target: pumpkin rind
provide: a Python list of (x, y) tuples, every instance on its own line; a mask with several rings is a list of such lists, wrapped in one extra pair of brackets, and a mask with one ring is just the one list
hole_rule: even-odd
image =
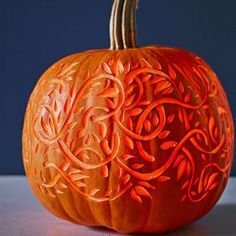
[(54, 214), (64, 219), (81, 224), (88, 225), (105, 226), (121, 232), (165, 232), (178, 228), (203, 216), (214, 206), (224, 190), (232, 163), (234, 138), (233, 121), (225, 93), (216, 76), (209, 66), (201, 59), (192, 53), (182, 49), (154, 46), (122, 50), (98, 50), (75, 54), (60, 60), (49, 68), (41, 77), (30, 98), (26, 113), (23, 134), (23, 156), (26, 173), (34, 193), (41, 203)]

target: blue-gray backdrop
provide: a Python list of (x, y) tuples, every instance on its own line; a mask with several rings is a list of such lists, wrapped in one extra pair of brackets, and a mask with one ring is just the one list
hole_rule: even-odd
[[(90, 49), (105, 48), (109, 46), (108, 25), (112, 0), (26, 0), (22, 1), (16, 0), (0, 0), (0, 122), (0, 174), (15, 174), (24, 173), (21, 154), (21, 133), (24, 113), (28, 98), (39, 76), (56, 60), (69, 54)], [(138, 28), (140, 45), (157, 44), (186, 48), (196, 53), (205, 59), (217, 73), (228, 95), (233, 113), (236, 114), (236, 88), (235, 84), (236, 74), (236, 45), (236, 16), (235, 12), (236, 6), (236, 0), (221, 1), (217, 0), (177, 0), (147, 0), (140, 0), (138, 12)], [(232, 174), (236, 175), (236, 163), (234, 165)]]

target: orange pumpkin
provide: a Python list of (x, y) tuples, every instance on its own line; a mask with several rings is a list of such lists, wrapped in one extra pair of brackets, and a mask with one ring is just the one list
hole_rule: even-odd
[(196, 220), (203, 216), (214, 206), (224, 190), (232, 163), (234, 137), (232, 116), (225, 93), (216, 76), (209, 66), (200, 58), (192, 53), (183, 49), (158, 46), (150, 46), (139, 49), (136, 45), (135, 20), (136, 0), (114, 0), (110, 29), (111, 37), (111, 49), (96, 50), (75, 54), (59, 60), (44, 73), (38, 82), (30, 98), (25, 117), (23, 133), (23, 155), (25, 170), (34, 194), (47, 209), (58, 217), (76, 223), (91, 226), (105, 226), (120, 232), (163, 232), (170, 231)]

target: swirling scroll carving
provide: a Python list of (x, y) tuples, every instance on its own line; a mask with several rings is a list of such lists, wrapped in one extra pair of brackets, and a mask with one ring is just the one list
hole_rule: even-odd
[[(188, 200), (194, 203), (202, 200), (219, 185), (218, 178), (223, 175), (226, 179), (228, 175), (232, 160), (228, 158), (229, 146), (233, 139), (229, 124), (224, 120), (227, 120), (227, 113), (221, 101), (215, 100), (218, 111), (217, 117), (220, 117), (225, 124), (227, 133), (222, 132), (216, 124), (216, 117), (209, 110), (208, 99), (214, 99), (218, 92), (217, 85), (214, 75), (209, 79), (209, 71), (201, 65), (193, 67), (193, 73), (196, 78), (192, 79), (177, 65), (169, 66), (165, 73), (159, 64), (155, 67), (146, 62), (146, 64), (126, 62), (122, 63), (118, 56), (102, 63), (100, 67), (95, 69), (93, 75), (85, 74), (80, 87), (75, 75), (77, 63), (61, 66), (56, 76), (50, 82), (51, 90), (46, 100), (50, 100), (50, 104), (43, 99), (35, 109), (33, 120), (34, 125), (33, 132), (37, 142), (34, 148), (33, 159), (40, 148), (45, 149), (43, 165), (45, 169), (53, 169), (56, 173), (54, 177), (49, 180), (44, 177), (42, 170), (38, 184), (42, 193), (55, 197), (55, 192), (62, 194), (69, 187), (86, 198), (99, 202), (115, 200), (129, 191), (132, 198), (141, 204), (144, 197), (151, 198), (156, 185), (168, 181), (174, 181), (173, 174), (168, 176), (169, 170), (177, 172), (175, 180), (180, 182), (183, 193), (181, 202)], [(108, 178), (111, 161), (117, 173), (117, 184), (102, 192), (100, 188), (92, 189), (89, 194), (83, 189), (87, 186), (85, 180), (90, 178), (89, 171), (100, 170), (101, 178)], [(63, 157), (58, 167), (52, 160), (47, 160), (47, 153), (57, 151)], [(177, 139), (173, 133), (179, 124), (183, 127), (182, 136)], [(148, 147), (148, 142), (154, 142), (159, 145), (155, 155)], [(160, 163), (154, 171), (145, 172), (145, 167), (153, 163)], [(196, 170), (196, 161), (206, 163), (200, 172)], [(125, 145), (125, 153), (120, 151), (120, 144)], [(202, 114), (205, 118), (204, 125), (200, 124)], [(63, 94), (63, 98), (57, 99), (58, 94)], [(159, 161), (162, 156), (166, 157), (165, 161)], [(212, 160), (212, 154), (217, 160)], [(195, 149), (195, 156), (191, 153)]]

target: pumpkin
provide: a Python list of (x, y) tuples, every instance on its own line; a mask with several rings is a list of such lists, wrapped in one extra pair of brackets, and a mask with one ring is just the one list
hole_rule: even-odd
[(40, 78), (29, 100), (25, 116), (23, 132), (23, 157), (25, 170), (31, 187), (38, 200), (53, 214), (63, 219), (76, 223), (89, 226), (104, 226), (120, 232), (165, 232), (170, 231), (201, 218), (216, 204), (226, 185), (232, 163), (234, 139), (233, 128), (233, 121), (226, 95), (216, 75), (204, 61), (193, 53), (183, 49), (160, 46), (137, 47), (135, 23), (136, 0), (114, 0), (110, 24), (111, 48), (74, 54), (60, 60), (51, 66)]

